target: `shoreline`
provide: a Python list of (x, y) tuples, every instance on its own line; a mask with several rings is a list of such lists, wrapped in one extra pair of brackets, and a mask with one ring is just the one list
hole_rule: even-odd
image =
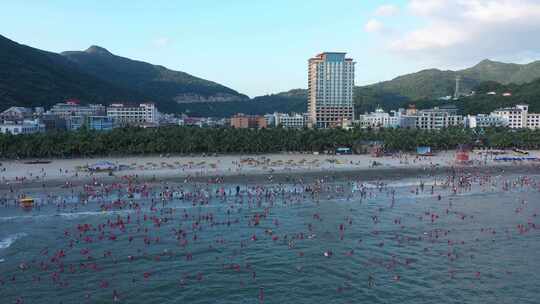
[[(449, 175), (453, 172), (457, 174), (540, 174), (540, 163), (536, 162), (510, 163), (500, 163), (492, 161), (485, 164), (462, 165), (448, 164), (428, 164), (424, 162), (419, 162), (412, 165), (370, 167), (365, 165), (356, 167), (348, 164), (338, 168), (319, 167), (287, 169), (270, 171), (256, 168), (236, 171), (219, 168), (215, 171), (193, 170), (180, 171), (176, 169), (146, 171), (130, 170), (116, 172), (111, 176), (106, 173), (84, 174), (73, 176), (50, 175), (36, 180), (12, 181), (6, 182), (2, 174), (3, 181), (0, 185), (0, 194), (12, 190), (18, 192), (34, 192), (40, 190), (65, 189), (67, 181), (71, 189), (94, 183), (100, 184), (127, 183), (129, 178), (137, 183), (148, 183), (153, 184), (165, 182), (175, 184), (181, 184), (187, 181), (191, 183), (206, 183), (218, 181), (227, 184), (247, 184), (303, 182), (310, 183), (317, 179), (328, 178), (338, 181), (344, 181), (353, 179), (365, 181), (382, 180), (396, 180), (404, 178)], [(78, 159), (76, 160), (62, 160), (64, 165), (68, 162), (73, 162), (72, 166), (90, 159)], [(383, 163), (389, 158), (372, 158)], [(64, 168), (58, 168), (60, 173)], [(347, 158), (346, 155), (339, 158)], [(51, 166), (54, 162), (47, 165)]]

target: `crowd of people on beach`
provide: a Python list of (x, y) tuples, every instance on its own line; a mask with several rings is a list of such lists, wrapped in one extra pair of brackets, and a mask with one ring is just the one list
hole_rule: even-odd
[[(498, 172), (464, 172), (454, 168), (443, 175), (424, 174), (405, 186), (393, 185), (386, 180), (363, 181), (361, 177), (342, 177), (323, 174), (310, 180), (300, 175), (292, 175), (284, 181), (274, 181), (271, 175), (266, 182), (227, 183), (227, 177), (208, 178), (206, 182), (194, 181), (188, 176), (181, 182), (146, 180), (136, 175), (119, 176), (112, 182), (105, 182), (98, 175), (83, 185), (74, 185), (67, 177), (63, 188), (38, 190), (32, 208), (26, 211), (30, 215), (38, 215), (51, 210), (55, 214), (75, 214), (94, 210), (93, 220), (76, 222), (57, 235), (63, 245), (42, 248), (33, 256), (28, 255), (8, 274), (0, 272), (0, 291), (10, 289), (12, 294), (22, 285), (43, 284), (56, 289), (70, 289), (74, 283), (87, 275), (99, 276), (97, 286), (88, 286), (83, 297), (85, 302), (92, 303), (94, 290), (107, 291), (112, 302), (121, 302), (129, 290), (123, 290), (111, 277), (100, 277), (100, 272), (106, 268), (124, 268), (141, 259), (148, 262), (177, 261), (184, 263), (196, 263), (200, 255), (207, 254), (200, 247), (215, 252), (234, 245), (233, 255), (216, 258), (222, 272), (239, 273), (239, 285), (255, 284), (259, 291), (255, 296), (261, 304), (268, 300), (268, 294), (260, 281), (256, 266), (248, 260), (247, 253), (253, 244), (264, 242), (292, 251), (300, 259), (306, 255), (305, 246), (330, 246), (320, 234), (334, 235), (338, 242), (351, 237), (360, 228), (355, 219), (355, 212), (351, 207), (333, 231), (323, 231), (320, 227), (329, 215), (319, 210), (322, 205), (335, 204), (334, 208), (341, 208), (343, 202), (364, 206), (375, 199), (386, 202), (376, 207), (370, 215), (369, 229), (362, 232), (366, 237), (354, 240), (358, 246), (339, 253), (333, 248), (320, 249), (320, 257), (327, 259), (352, 258), (360, 251), (368, 238), (377, 249), (387, 246), (422, 246), (425, 255), (437, 255), (452, 263), (460, 259), (474, 259), (474, 254), (460, 250), (470, 242), (481, 242), (480, 238), (472, 239), (454, 239), (454, 227), (441, 228), (437, 224), (444, 219), (452, 218), (462, 222), (475, 222), (475, 215), (466, 213), (454, 207), (453, 202), (459, 195), (476, 190), (484, 192), (540, 191), (540, 182), (533, 176), (506, 177)], [(375, 257), (364, 260), (362, 266), (369, 270), (367, 277), (353, 278), (351, 273), (346, 281), (335, 289), (338, 294), (351, 289), (351, 279), (365, 281), (365, 288), (376, 288), (378, 284), (385, 284), (376, 272), (382, 270), (390, 274), (392, 284), (398, 284), (407, 276), (407, 270), (419, 262), (420, 256), (407, 256), (391, 253), (385, 258)], [(515, 202), (515, 214), (522, 215), (520, 225), (505, 228), (481, 227), (479, 232), (486, 239), (496, 243), (496, 234), (508, 237), (538, 233), (537, 215), (540, 205), (521, 199)], [(400, 196), (430, 197), (439, 208), (426, 209), (417, 214), (410, 214), (406, 217), (392, 217), (391, 209), (399, 208)], [(15, 183), (0, 193), (0, 205), (4, 210), (20, 208), (19, 200), (33, 193)], [(298, 206), (309, 206), (310, 214), (303, 228), (291, 232), (279, 215)], [(180, 273), (175, 283), (178, 288), (189, 288), (191, 284), (203, 284), (212, 273), (206, 273), (202, 270), (194, 273)], [(131, 285), (149, 284), (161, 274), (150, 267), (146, 271), (131, 274)], [(459, 276), (480, 280), (484, 274), (474, 268), (465, 274), (449, 267), (448, 278), (453, 279)], [(133, 248), (131, 254), (124, 256), (116, 254), (119, 242), (126, 248)], [(16, 295), (13, 301), (19, 304), (25, 303), (25, 295)], [(249, 235), (227, 233), (230, 229), (249, 231)], [(302, 275), (304, 266), (300, 264), (292, 270)], [(416, 228), (422, 225), (430, 228), (420, 232)], [(383, 222), (391, 225), (392, 229), (384, 229)], [(440, 251), (441, 244), (446, 244), (446, 251)], [(159, 244), (168, 244), (165, 249)]]

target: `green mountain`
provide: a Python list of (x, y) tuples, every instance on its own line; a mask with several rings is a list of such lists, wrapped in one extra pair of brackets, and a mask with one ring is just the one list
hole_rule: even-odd
[(470, 96), (463, 97), (458, 100), (443, 101), (433, 100), (426, 100), (416, 101), (415, 103), (418, 108), (427, 108), (451, 104), (456, 106), (462, 114), (468, 114), (489, 113), (498, 108), (511, 106), (522, 103), (530, 104), (530, 112), (540, 113), (540, 78), (531, 82), (520, 84), (503, 84), (493, 81), (481, 82), (475, 89), (475, 94)]
[(180, 103), (240, 101), (247, 100), (248, 97), (220, 84), (199, 78), (183, 72), (170, 70), (164, 67), (130, 59), (114, 55), (102, 47), (92, 46), (85, 51), (71, 51), (60, 53), (73, 62), (88, 74), (117, 86), (132, 90), (148, 96), (159, 105), (163, 111), (175, 111)]
[(83, 102), (108, 104), (116, 102), (133, 102), (152, 101), (156, 103), (161, 111), (178, 112), (182, 104), (194, 102), (220, 102), (236, 100), (241, 101), (249, 100), (248, 97), (222, 85), (196, 77), (183, 72), (172, 71), (162, 67), (113, 55), (104, 48), (93, 46), (83, 52), (66, 52), (59, 54), (44, 51), (19, 44), (0, 35), (0, 110), (13, 106), (42, 106), (49, 107), (54, 104), (72, 98), (79, 99)]
[(459, 71), (457, 73), (468, 78), (483, 82), (490, 81), (498, 82), (504, 84), (508, 84), (512, 83), (517, 84), (522, 84), (530, 82), (540, 77), (540, 61), (536, 61), (528, 64), (522, 64), (524, 65), (509, 63), (503, 63), (489, 60), (485, 60), (471, 68)]
[(437, 99), (441, 97), (454, 95), (456, 78), (460, 76), (460, 93), (469, 93), (482, 82), (489, 81), (493, 81), (505, 84), (513, 83), (520, 84), (530, 82), (540, 77), (540, 61), (538, 61), (523, 65), (510, 63), (505, 63), (488, 60), (484, 60), (471, 68), (456, 71), (432, 69), (425, 70), (415, 73), (400, 76), (392, 80), (357, 88), (357, 95), (359, 97), (369, 95), (371, 91), (380, 94), (388, 94), (412, 100)]
[(53, 53), (40, 50), (19, 44), (0, 35), (0, 110), (13, 106), (49, 106), (70, 98), (77, 98), (82, 100), (103, 103), (125, 100), (142, 101), (146, 98), (140, 94), (114, 85), (96, 78), (85, 73), (75, 64), (63, 56)]

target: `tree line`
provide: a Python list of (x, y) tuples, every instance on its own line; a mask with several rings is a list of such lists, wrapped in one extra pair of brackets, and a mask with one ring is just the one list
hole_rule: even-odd
[(286, 151), (295, 152), (316, 152), (331, 151), (337, 147), (352, 147), (362, 141), (383, 141), (386, 151), (411, 151), (420, 146), (430, 146), (436, 150), (454, 149), (463, 144), (478, 147), (536, 149), (540, 148), (540, 130), (514, 130), (502, 128), (479, 130), (474, 129), (452, 128), (436, 131), (412, 129), (382, 129), (378, 130), (364, 129), (343, 130), (339, 129), (285, 129), (281, 128), (263, 129), (203, 128), (187, 127), (163, 127), (154, 129), (132, 128), (121, 128), (106, 132), (83, 130), (75, 132), (52, 132), (22, 135), (0, 135), (0, 158), (8, 159), (21, 158), (59, 158), (122, 155), (175, 154), (185, 154), (220, 153), (224, 154), (247, 153), (273, 153)]

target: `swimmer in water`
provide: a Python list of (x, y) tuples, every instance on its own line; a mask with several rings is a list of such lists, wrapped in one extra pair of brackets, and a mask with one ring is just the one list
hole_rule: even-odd
[(259, 297), (258, 295), (259, 301), (260, 303), (264, 303), (264, 288), (262, 287), (260, 287), (259, 292)]
[(368, 284), (369, 288), (372, 288), (374, 285), (374, 277), (370, 274), (368, 278)]

